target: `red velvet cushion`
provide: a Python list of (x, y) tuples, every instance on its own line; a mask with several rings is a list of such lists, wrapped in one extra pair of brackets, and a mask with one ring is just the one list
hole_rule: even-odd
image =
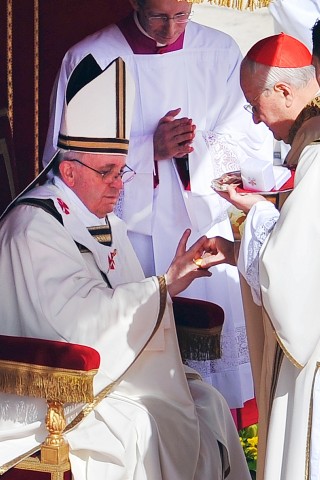
[(181, 297), (173, 297), (173, 307), (176, 324), (180, 326), (209, 329), (214, 327), (223, 325), (224, 319), (224, 311), (220, 306), (214, 303), (206, 301)]
[(88, 371), (94, 369), (98, 369), (100, 364), (100, 354), (94, 349), (87, 346), (57, 341), (32, 338), (0, 335), (0, 360), (27, 363), (35, 365), (40, 365), (49, 367)]

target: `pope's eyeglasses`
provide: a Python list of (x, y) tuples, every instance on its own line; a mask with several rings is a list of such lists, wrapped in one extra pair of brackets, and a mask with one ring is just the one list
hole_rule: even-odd
[(145, 15), (148, 21), (150, 26), (160, 26), (167, 25), (171, 19), (175, 24), (186, 24), (190, 19), (193, 14), (193, 12), (189, 12), (187, 13), (179, 13), (171, 17), (167, 15), (163, 14), (155, 15)]
[(93, 171), (101, 176), (103, 182), (108, 184), (113, 182), (121, 178), (122, 182), (122, 183), (126, 183), (132, 180), (136, 173), (132, 168), (127, 165), (124, 166), (122, 170), (118, 173), (114, 173), (112, 168), (106, 171), (101, 171), (97, 170), (90, 166), (84, 163), (77, 159), (68, 159), (68, 161), (76, 162), (81, 165)]

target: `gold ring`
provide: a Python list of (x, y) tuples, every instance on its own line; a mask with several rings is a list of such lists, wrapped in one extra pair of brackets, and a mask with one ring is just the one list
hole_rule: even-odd
[(199, 268), (202, 268), (202, 258), (197, 258), (199, 259), (193, 259), (193, 263)]

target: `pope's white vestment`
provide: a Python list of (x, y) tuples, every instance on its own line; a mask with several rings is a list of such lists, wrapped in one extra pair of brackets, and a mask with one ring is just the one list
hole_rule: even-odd
[[(51, 339), (89, 345), (101, 354), (101, 366), (94, 382), (95, 395), (110, 383), (116, 382), (112, 392), (73, 430), (66, 434), (70, 446), (72, 470), (75, 480), (137, 480), (250, 479), (246, 463), (228, 406), (220, 394), (201, 380), (196, 372), (184, 367), (181, 361), (170, 300), (155, 276), (145, 279), (141, 268), (128, 239), (124, 223), (113, 214), (109, 216), (113, 239), (110, 247), (99, 244), (89, 233), (86, 227), (103, 222), (88, 211), (76, 196), (58, 178), (54, 183), (37, 188), (26, 195), (35, 198), (51, 198), (62, 217), (63, 224), (41, 208), (28, 205), (18, 205), (1, 221), (0, 236), (1, 252), (0, 267), (2, 298), (0, 308), (1, 334)], [(39, 444), (45, 437), (45, 402), (1, 394), (0, 399), (0, 466)], [(159, 314), (161, 299), (167, 303), (163, 317)], [(81, 254), (75, 241), (86, 247), (91, 251)], [(73, 414), (73, 408), (69, 406), (67, 412), (68, 420)], [(106, 275), (112, 289), (106, 282), (102, 275)]]
[[(320, 358), (320, 324), (318, 320), (320, 281), (320, 257), (318, 253), (320, 236), (319, 212), (320, 198), (319, 182), (320, 178), (320, 121), (318, 116), (306, 121), (295, 136), (287, 161), (297, 164), (294, 189), (282, 207), (280, 215), (270, 202), (258, 202), (250, 211), (247, 218), (239, 256), (239, 268), (251, 286), (254, 298), (258, 301), (260, 296), (263, 309), (263, 321), (259, 327), (263, 347), (261, 364), (256, 366), (258, 373), (255, 380), (260, 417), (259, 421), (258, 480), (320, 480), (320, 411), (319, 404), (320, 378), (319, 374)], [(258, 340), (259, 325), (254, 325), (256, 336), (249, 343), (254, 345)], [(259, 282), (261, 287), (261, 298), (259, 290)]]
[[(240, 50), (232, 38), (221, 32), (189, 21), (186, 27), (182, 49), (159, 54), (134, 54), (117, 25), (112, 25), (88, 37), (67, 52), (63, 60), (52, 100), (51, 118), (44, 159), (46, 164), (55, 149), (67, 82), (73, 70), (86, 55), (92, 54), (103, 70), (117, 55), (122, 57), (135, 80), (136, 88), (136, 99), (127, 162), (137, 173), (134, 182), (126, 184), (116, 212), (127, 223), (129, 236), (146, 276), (166, 271), (173, 257), (179, 239), (186, 228), (192, 228), (191, 243), (204, 234), (210, 236), (219, 235), (232, 239), (232, 232), (226, 211), (229, 206), (210, 187), (211, 180), (225, 172), (238, 169), (241, 163), (247, 156), (272, 161), (272, 136), (263, 125), (254, 125), (250, 115), (242, 108), (246, 101), (241, 91), (239, 82)], [(222, 358), (214, 361), (190, 362), (191, 366), (197, 369), (205, 380), (215, 386), (226, 398), (231, 408), (241, 407), (245, 401), (254, 396), (237, 268), (231, 266), (221, 265), (213, 268), (212, 278), (199, 279), (183, 292), (183, 296), (216, 302), (226, 311), (222, 335)], [(178, 117), (189, 117), (197, 127), (193, 153), (189, 155), (189, 172), (191, 180), (191, 191), (185, 190), (178, 174), (175, 160), (171, 158), (157, 162), (159, 185), (154, 189), (154, 174), (153, 135), (159, 121), (167, 112), (179, 107), (181, 111)]]

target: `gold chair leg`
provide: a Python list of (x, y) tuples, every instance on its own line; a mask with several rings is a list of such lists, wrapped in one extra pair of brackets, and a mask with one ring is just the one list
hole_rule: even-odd
[(46, 417), (46, 424), (49, 434), (41, 448), (41, 462), (52, 465), (58, 465), (67, 461), (68, 461), (69, 451), (68, 445), (62, 434), (65, 428), (66, 424), (64, 413), (63, 404), (57, 401), (48, 401), (48, 409)]

